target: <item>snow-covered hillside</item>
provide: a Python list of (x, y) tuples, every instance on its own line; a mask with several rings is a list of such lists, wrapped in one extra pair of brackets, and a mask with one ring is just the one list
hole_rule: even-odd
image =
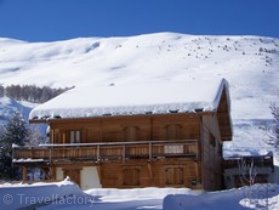
[[(247, 36), (199, 36), (170, 33), (152, 34), (128, 37), (102, 38), (79, 38), (71, 40), (43, 43), (32, 43), (4, 38), (0, 39), (0, 83), (7, 84), (25, 84), (48, 85), (53, 87), (80, 86), (85, 84), (106, 85), (131, 84), (149, 82), (159, 82), (180, 81), (205, 80), (213, 78), (226, 78), (230, 84), (230, 91), (232, 102), (232, 115), (235, 126), (235, 145), (243, 147), (243, 142), (262, 148), (262, 138), (268, 138), (266, 126), (272, 118), (269, 107), (271, 102), (278, 102), (279, 88), (279, 39), (265, 37)], [(226, 147), (231, 148), (233, 144)]]
[(27, 121), (29, 113), (31, 110), (33, 108), (37, 105), (35, 104), (22, 101), (16, 101), (7, 97), (0, 97), (0, 125), (2, 125), (6, 123), (8, 119), (12, 116), (17, 112), (23, 113), (22, 114), (23, 116)]

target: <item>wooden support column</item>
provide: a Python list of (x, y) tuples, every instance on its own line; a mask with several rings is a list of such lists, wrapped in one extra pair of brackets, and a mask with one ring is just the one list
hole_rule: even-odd
[(22, 176), (23, 182), (27, 182), (27, 167), (26, 166), (22, 166)]
[(152, 185), (154, 185), (153, 174), (152, 168), (152, 164), (151, 163), (147, 163), (148, 170), (151, 183), (150, 181), (151, 186)]
[(101, 166), (102, 165), (98, 164), (96, 166), (98, 175), (100, 182), (101, 186), (102, 184), (103, 186), (102, 179)]
[(56, 181), (56, 168), (52, 166), (50, 166), (49, 169), (49, 179), (52, 181)]

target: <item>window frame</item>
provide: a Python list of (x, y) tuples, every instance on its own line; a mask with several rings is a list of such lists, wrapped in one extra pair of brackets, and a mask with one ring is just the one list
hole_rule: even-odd
[(69, 142), (72, 144), (76, 144), (81, 143), (81, 130), (70, 130), (69, 133)]

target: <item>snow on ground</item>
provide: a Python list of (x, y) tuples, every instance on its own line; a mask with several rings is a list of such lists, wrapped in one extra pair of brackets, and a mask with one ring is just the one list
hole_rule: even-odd
[(187, 209), (196, 210), (237, 210), (260, 209), (279, 210), (279, 185), (273, 185), (269, 184), (263, 185), (257, 184), (250, 187), (242, 187), (242, 188), (216, 192), (208, 192), (198, 195), (169, 195), (164, 199), (163, 204), (163, 210), (171, 210), (173, 209), (178, 210), (189, 210)]
[(89, 196), (81, 191), (79, 187), (70, 181), (65, 180), (57, 183), (38, 183), (30, 185), (26, 184), (12, 184), (6, 183), (0, 185), (0, 209), (7, 209), (11, 210), (22, 209), (29, 207), (29, 209), (33, 209), (30, 207), (36, 207), (48, 205), (53, 202), (59, 202), (64, 203), (66, 198), (70, 199), (74, 199), (78, 200), (79, 199), (83, 200), (84, 204), (86, 203), (90, 203), (91, 196)]
[(149, 188), (127, 189), (93, 189), (82, 192), (78, 186), (69, 181), (65, 180), (61, 182), (51, 183), (38, 183), (30, 185), (28, 184), (14, 184), (6, 183), (0, 184), (0, 209), (6, 209), (13, 210), (22, 208), (23, 209), (28, 207), (31, 208), (43, 210), (53, 209), (60, 210), (64, 209), (79, 210), (91, 210), (96, 209), (100, 210), (107, 209), (125, 209), (129, 210), (140, 209), (162, 209), (162, 201), (165, 196), (171, 194), (197, 194), (186, 188)]
[(187, 188), (160, 188), (151, 187), (147, 188), (143, 188), (123, 189), (107, 188), (93, 189), (87, 190), (84, 192), (94, 196), (100, 197), (100, 200), (106, 202), (115, 202), (135, 200), (142, 200), (159, 199), (163, 199), (166, 195), (171, 194), (194, 194), (192, 193), (194, 192)]
[(237, 189), (213, 192), (192, 191), (186, 188), (146, 188), (124, 189), (91, 189), (83, 192), (74, 184), (66, 180), (58, 183), (39, 183), (30, 185), (26, 184), (4, 184), (0, 185), (0, 209), (5, 209), (14, 210), (19, 209), (54, 210), (135, 210), (141, 209), (160, 210), (216, 210), (225, 210), (263, 209), (276, 210), (279, 208), (279, 186), (274, 184), (257, 184), (250, 187), (244, 187)]

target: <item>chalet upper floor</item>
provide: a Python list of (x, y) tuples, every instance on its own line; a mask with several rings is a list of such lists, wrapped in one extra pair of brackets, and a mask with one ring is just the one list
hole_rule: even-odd
[[(78, 158), (105, 159), (106, 151), (112, 155), (124, 159), (128, 157), (137, 156), (152, 158), (154, 157), (182, 155), (193, 155), (199, 158), (202, 146), (206, 148), (202, 151), (208, 151), (210, 145), (214, 147), (217, 153), (221, 153), (221, 145), (223, 140), (231, 140), (232, 132), (230, 113), (230, 104), (227, 81), (221, 80), (214, 83), (201, 86), (195, 83), (175, 83), (160, 85), (151, 85), (148, 92), (143, 91), (142, 86), (133, 86), (129, 89), (122, 86), (105, 87), (100, 89), (96, 88), (94, 93), (89, 89), (78, 88), (77, 90), (72, 90), (46, 103), (35, 108), (30, 115), (30, 122), (37, 123), (47, 123), (49, 127), (48, 132), (48, 144), (42, 145), (38, 148), (25, 149), (15, 148), (15, 158), (31, 157), (36, 158), (59, 157)], [(89, 91), (89, 95), (84, 96), (83, 93)]]
[(154, 83), (148, 85), (144, 84), (117, 85), (101, 87), (92, 86), (81, 87), (69, 91), (46, 103), (35, 108), (30, 115), (30, 122), (37, 123), (48, 123), (50, 128), (49, 136), (52, 143), (81, 143), (129, 141), (139, 141), (156, 140), (199, 139), (203, 126), (215, 127), (215, 132), (211, 131), (215, 137), (221, 140), (230, 140), (232, 136), (232, 128), (230, 114), (230, 103), (227, 80), (218, 80), (202, 84), (199, 82), (172, 82), (160, 84)]

